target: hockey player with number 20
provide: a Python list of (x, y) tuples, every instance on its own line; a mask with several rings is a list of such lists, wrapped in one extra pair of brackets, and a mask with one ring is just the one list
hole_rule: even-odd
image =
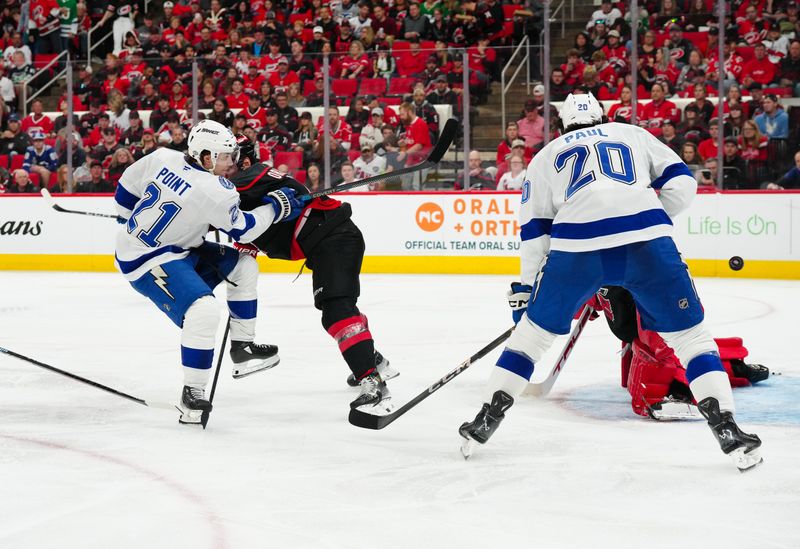
[(278, 363), (277, 347), (254, 344), (257, 301), (256, 288), (258, 268), (255, 258), (237, 252), (234, 248), (204, 241), (210, 227), (218, 228), (240, 242), (250, 242), (264, 232), (271, 224), (295, 218), (303, 209), (292, 188), (277, 189), (263, 198), (264, 204), (246, 213), (239, 209), (239, 195), (230, 181), (222, 176), (237, 161), (238, 147), (232, 131), (218, 123), (205, 119), (193, 127), (187, 140), (188, 154), (162, 148), (136, 162), (125, 170), (119, 182), (115, 197), (118, 213), (126, 221), (117, 238), (116, 265), (123, 275), (138, 292), (148, 298), (178, 326), (182, 328), (181, 348), (184, 382), (180, 407), (180, 423), (200, 423), (203, 411), (210, 411), (211, 405), (203, 393), (211, 372), (215, 339), (221, 312), (212, 291), (222, 280), (226, 280), (234, 378), (274, 366)]
[(474, 420), (461, 425), (462, 453), (468, 458), (476, 443), (486, 443), (529, 382), (536, 364), (559, 334), (568, 334), (573, 315), (602, 285), (619, 285), (630, 291), (640, 312), (642, 327), (659, 332), (685, 367), (689, 387), (723, 452), (731, 456), (741, 472), (761, 464), (759, 437), (742, 432), (733, 419), (734, 405), (731, 389), (715, 343), (703, 323), (704, 313), (690, 276), (671, 238), (672, 219), (687, 207), (696, 193), (696, 180), (678, 156), (644, 129), (619, 123), (604, 123), (603, 109), (592, 94), (568, 95), (560, 111), (565, 133), (547, 145), (529, 164), (521, 198), (521, 282), (512, 283), (509, 298), (516, 327), (490, 376), (484, 404)]

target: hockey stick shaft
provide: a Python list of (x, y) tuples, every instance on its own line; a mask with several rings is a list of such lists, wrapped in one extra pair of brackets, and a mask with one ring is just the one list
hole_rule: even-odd
[(55, 210), (62, 213), (67, 213), (83, 215), (95, 217), (108, 218), (115, 219), (119, 221), (124, 220), (120, 217), (113, 214), (107, 214), (95, 212), (91, 212), (79, 210), (75, 210), (64, 208), (57, 203), (55, 201), (48, 190), (43, 188), (40, 192), (45, 201)]
[(438, 380), (413, 399), (398, 409), (386, 415), (375, 415), (356, 409), (350, 410), (349, 421), (352, 425), (366, 429), (379, 430), (390, 424), (447, 384), (480, 359), (504, 342), (512, 333), (515, 327), (511, 327), (506, 331), (447, 374)]
[[(208, 400), (210, 404), (213, 403), (214, 396), (215, 394), (225, 348), (230, 330), (231, 317), (229, 315), (220, 347), (218, 358), (211, 389)], [(201, 422), (203, 429), (205, 429), (209, 419), (211, 410), (205, 410), (201, 416)]]
[(586, 305), (583, 310), (566, 343), (554, 365), (546, 379), (539, 383), (529, 383), (523, 392), (524, 395), (541, 396), (545, 396), (549, 393), (565, 365), (567, 360), (584, 328), (594, 310), (591, 306)]
[(155, 401), (148, 401), (123, 392), (83, 377), (50, 365), (2, 347), (0, 347), (0, 352), (7, 355), (40, 367), (101, 390), (135, 403), (150, 407), (175, 410), (176, 406), (173, 404)]
[(425, 160), (415, 165), (388, 172), (349, 183), (335, 186), (328, 189), (321, 190), (311, 194), (309, 200), (328, 195), (345, 191), (362, 186), (377, 183), (400, 176), (409, 174), (433, 167), (440, 162), (452, 143), (456, 135), (458, 127), (458, 122), (454, 119), (449, 119), (446, 123), (440, 135), (436, 145)]

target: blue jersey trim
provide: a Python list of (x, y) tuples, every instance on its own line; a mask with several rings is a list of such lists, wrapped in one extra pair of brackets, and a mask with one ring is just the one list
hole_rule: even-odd
[(505, 348), (497, 362), (497, 366), (522, 377), (526, 380), (530, 380), (534, 369), (534, 363), (529, 357), (521, 353)]
[(533, 218), (522, 226), (521, 231), (521, 240), (523, 241), (532, 240), (541, 236), (550, 234), (553, 223), (553, 219), (541, 218)]
[(553, 238), (578, 240), (595, 238), (644, 229), (658, 225), (672, 225), (672, 221), (662, 208), (643, 211), (635, 214), (610, 218), (584, 223), (557, 223), (553, 225), (551, 234)]
[(133, 210), (140, 198), (136, 196), (131, 193), (120, 184), (118, 184), (115, 193), (115, 201), (121, 206), (129, 210)]
[(686, 370), (686, 375), (687, 381), (692, 382), (699, 377), (707, 373), (715, 371), (725, 371), (722, 365), (719, 355), (713, 352), (709, 352), (697, 356), (691, 359), (688, 364)]
[(692, 173), (684, 162), (678, 162), (667, 167), (658, 178), (657, 178), (651, 183), (651, 187), (656, 190), (660, 189), (671, 180), (679, 176), (684, 175), (694, 178)]
[(245, 227), (242, 229), (232, 229), (229, 231), (222, 230), (232, 238), (238, 242), (241, 238), (241, 237), (256, 225), (256, 218), (251, 214), (247, 212), (242, 212), (245, 222)]
[(115, 258), (123, 274), (128, 274), (139, 268), (152, 258), (168, 253), (173, 253), (178, 254), (187, 251), (182, 248), (175, 246), (166, 246), (143, 255), (134, 260), (128, 261), (124, 261), (115, 255)]
[(182, 365), (189, 368), (205, 370), (212, 367), (214, 349), (197, 349), (181, 346), (181, 357)]
[(232, 318), (237, 319), (254, 319), (257, 315), (257, 300), (239, 301), (229, 301), (227, 303)]

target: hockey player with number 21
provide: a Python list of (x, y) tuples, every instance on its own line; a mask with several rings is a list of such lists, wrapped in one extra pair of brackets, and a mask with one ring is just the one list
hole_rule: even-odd
[(119, 182), (115, 197), (118, 213), (126, 221), (117, 238), (116, 265), (136, 291), (148, 298), (181, 329), (181, 355), (184, 377), (179, 419), (181, 423), (200, 423), (203, 411), (210, 411), (211, 405), (203, 393), (210, 376), (221, 311), (212, 291), (221, 281), (226, 280), (234, 378), (275, 366), (279, 361), (276, 346), (254, 344), (257, 303), (256, 288), (258, 269), (255, 259), (230, 247), (204, 241), (210, 226), (223, 231), (239, 242), (247, 243), (264, 233), (271, 224), (295, 218), (303, 209), (292, 188), (278, 189), (264, 196), (262, 205), (246, 213), (239, 209), (239, 195), (231, 182), (222, 176), (238, 159), (238, 146), (232, 131), (218, 123), (205, 119), (193, 127), (187, 140), (188, 154), (162, 148), (136, 162), (125, 170)]
[(573, 315), (602, 285), (619, 285), (630, 291), (640, 312), (642, 327), (659, 333), (685, 367), (689, 387), (723, 452), (731, 457), (741, 472), (761, 464), (759, 437), (742, 432), (733, 419), (734, 405), (731, 389), (715, 343), (703, 323), (704, 313), (690, 276), (671, 237), (673, 218), (687, 207), (696, 193), (696, 180), (678, 156), (644, 129), (620, 123), (604, 123), (603, 109), (592, 94), (570, 95), (565, 99), (560, 114), (565, 133), (548, 144), (529, 164), (521, 198), (521, 282), (512, 284), (508, 299), (517, 325), (490, 376), (484, 403), (474, 420), (461, 425), (462, 453), (468, 458), (477, 443), (486, 444), (530, 380), (534, 368), (559, 334), (568, 334)]

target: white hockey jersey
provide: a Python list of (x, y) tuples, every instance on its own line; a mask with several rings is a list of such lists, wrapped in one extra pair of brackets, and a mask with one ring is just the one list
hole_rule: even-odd
[(522, 266), (521, 281), (526, 284), (532, 284), (544, 258), (550, 250), (581, 252), (610, 248), (671, 235), (672, 229), (671, 219), (687, 207), (695, 195), (697, 183), (689, 169), (673, 151), (644, 129), (626, 124), (607, 123), (565, 134), (554, 140), (535, 156), (528, 167), (522, 193), (520, 213)]
[(186, 257), (190, 249), (201, 245), (210, 226), (220, 229), (239, 242), (250, 242), (264, 232), (274, 220), (274, 209), (266, 205), (245, 213), (239, 209), (239, 196), (233, 184), (224, 177), (219, 177), (186, 162), (182, 153), (169, 149), (161, 148), (142, 158), (125, 170), (120, 179), (115, 196), (118, 214), (128, 220), (117, 236), (115, 260), (117, 267), (129, 281), (135, 280), (151, 269), (161, 264)]

